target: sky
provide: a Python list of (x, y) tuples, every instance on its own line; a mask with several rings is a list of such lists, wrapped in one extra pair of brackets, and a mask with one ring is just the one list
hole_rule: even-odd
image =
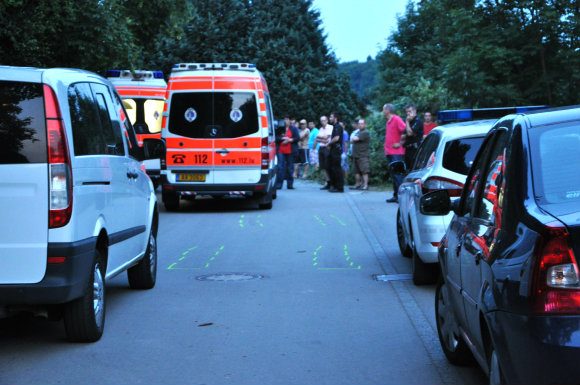
[(406, 0), (313, 0), (313, 7), (320, 11), (323, 27), (327, 37), (327, 44), (334, 52), (339, 62), (358, 61), (364, 62), (369, 55), (374, 59), (378, 52), (386, 48), (387, 40), (391, 33), (397, 26), (397, 14), (403, 15), (408, 1)]

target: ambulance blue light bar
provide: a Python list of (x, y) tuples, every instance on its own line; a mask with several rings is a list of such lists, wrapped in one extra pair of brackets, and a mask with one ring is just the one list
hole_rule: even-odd
[(137, 70), (133, 71), (129, 70), (108, 70), (104, 73), (106, 78), (121, 78), (130, 79), (136, 81), (140, 81), (153, 78), (154, 79), (164, 79), (163, 71), (157, 71)]
[(544, 105), (539, 106), (506, 107), (498, 108), (467, 109), (459, 110), (449, 110), (439, 111), (438, 116), (438, 120), (440, 123), (462, 121), (488, 119), (497, 119), (509, 114), (529, 112), (535, 110), (548, 108), (550, 106)]
[(252, 72), (257, 71), (256, 65), (248, 63), (180, 63), (173, 66), (173, 71), (192, 71), (201, 70), (199, 71), (208, 70), (243, 70)]
[(120, 77), (121, 75), (121, 71), (119, 70), (107, 70), (105, 73), (105, 77), (109, 78), (112, 77)]

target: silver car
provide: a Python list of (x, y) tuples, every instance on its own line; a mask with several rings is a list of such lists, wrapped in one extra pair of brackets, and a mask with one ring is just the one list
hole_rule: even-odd
[(452, 218), (452, 213), (440, 216), (427, 216), (420, 213), (419, 200), (426, 193), (437, 190), (446, 189), (451, 197), (459, 197), (474, 158), (485, 136), (496, 119), (454, 123), (434, 128), (419, 147), (413, 167), (405, 177), (399, 189), (399, 208), (397, 214), (397, 232), (399, 248), (404, 256), (412, 258), (412, 272), (413, 282), (418, 285), (435, 282), (438, 271), (437, 248)]

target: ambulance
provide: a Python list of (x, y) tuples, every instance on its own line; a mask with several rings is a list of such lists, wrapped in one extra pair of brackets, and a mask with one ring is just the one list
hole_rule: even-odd
[[(167, 89), (167, 84), (164, 79), (164, 75), (162, 71), (128, 70), (108, 70), (105, 77), (113, 84), (122, 99), (129, 118), (134, 128), (137, 138), (139, 146), (143, 146), (143, 140), (148, 138), (155, 139), (161, 139), (161, 128), (163, 108)], [(151, 178), (156, 188), (159, 184), (160, 172), (160, 163), (159, 159), (151, 159), (144, 162), (148, 174)]]
[(169, 79), (166, 103), (163, 112), (162, 135), (166, 148), (165, 159), (161, 159), (162, 198), (167, 211), (178, 210), (181, 198), (193, 199), (199, 196), (223, 197), (244, 196), (255, 201), (261, 209), (270, 209), (276, 196), (275, 180), (277, 168), (274, 124), (271, 101), (266, 81), (254, 64), (242, 63), (182, 63), (174, 65)]

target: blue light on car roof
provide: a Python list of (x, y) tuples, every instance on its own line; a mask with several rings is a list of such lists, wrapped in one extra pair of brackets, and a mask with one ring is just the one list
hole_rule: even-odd
[(542, 105), (538, 106), (509, 107), (493, 108), (470, 109), (458, 110), (449, 110), (439, 111), (438, 116), (438, 121), (442, 123), (447, 122), (465, 121), (469, 120), (488, 119), (497, 119), (509, 114), (529, 112), (529, 111), (547, 108), (549, 106)]
[(154, 71), (154, 78), (157, 79), (163, 79), (164, 77), (164, 75), (162, 71)]
[(107, 70), (105, 74), (105, 77), (120, 77), (121, 75), (121, 71), (119, 70)]

